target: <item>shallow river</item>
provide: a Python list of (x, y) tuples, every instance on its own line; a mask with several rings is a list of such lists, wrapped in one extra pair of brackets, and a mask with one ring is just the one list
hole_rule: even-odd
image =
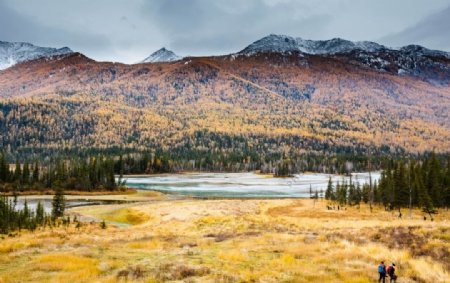
[[(345, 180), (349, 181), (349, 177), (337, 175), (321, 174), (309, 173), (296, 175), (290, 178), (274, 178), (253, 173), (190, 173), (186, 174), (174, 174), (147, 176), (125, 176), (127, 186), (132, 188), (154, 190), (169, 193), (173, 193), (198, 197), (252, 198), (258, 198), (309, 197), (310, 185), (313, 191), (321, 189), (325, 191), (330, 175), (334, 184)], [(354, 182), (361, 185), (369, 182), (369, 173), (355, 173), (351, 175)], [(372, 172), (372, 181), (380, 179), (380, 172)]]

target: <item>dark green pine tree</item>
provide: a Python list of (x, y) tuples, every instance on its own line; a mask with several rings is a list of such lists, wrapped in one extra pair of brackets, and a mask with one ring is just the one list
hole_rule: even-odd
[(391, 186), (390, 181), (391, 183), (390, 176), (390, 168), (388, 168), (383, 171), (382, 171), (380, 179), (378, 186), (378, 190), (377, 190), (379, 195), (380, 201), (383, 205), (385, 209), (386, 209), (390, 208), (391, 198), (391, 193), (390, 188)]
[[(376, 179), (373, 183), (373, 190), (375, 194), (376, 195), (379, 191), (379, 187), (378, 182)], [(366, 191), (365, 193), (363, 188), (361, 194), (362, 194), (361, 198), (362, 196), (362, 200), (364, 200), (366, 202), (364, 199), (365, 198), (365, 194), (367, 194)], [(380, 203), (380, 201), (377, 201), (377, 203)]]
[(8, 182), (10, 173), (9, 167), (5, 157), (3, 153), (0, 153), (0, 182)]
[(106, 183), (105, 187), (109, 190), (112, 191), (116, 189), (116, 185), (114, 171), (114, 164), (112, 160), (111, 159), (107, 159), (104, 163), (103, 165), (104, 169), (104, 173), (106, 176)]
[(429, 192), (429, 194), (433, 202), (436, 206), (442, 206), (443, 204), (443, 197), (442, 188), (440, 182), (440, 164), (434, 152), (433, 152), (430, 157), (428, 165), (427, 180), (426, 184), (428, 188)]
[(28, 185), (30, 182), (30, 172), (29, 163), (26, 161), (24, 164), (22, 174), (22, 180), (25, 185)]
[(395, 201), (395, 195), (394, 186), (393, 173), (392, 164), (389, 163), (389, 164), (386, 170), (385, 179), (385, 184), (384, 193), (386, 194), (384, 198), (386, 198), (387, 204), (386, 208), (390, 209), (394, 209)]
[(28, 229), (30, 228), (30, 211), (29, 209), (27, 200), (25, 198), (24, 203), (24, 207), (20, 212), (21, 223), (21, 227)]
[(350, 174), (350, 179), (348, 187), (348, 203), (351, 205), (355, 205), (356, 203), (355, 204), (356, 197), (356, 193), (355, 188), (352, 181), (351, 175)]
[(450, 206), (450, 155), (447, 160), (447, 167), (445, 177), (445, 205), (448, 209)]
[(406, 177), (406, 172), (404, 163), (401, 161), (396, 164), (394, 171), (394, 207), (396, 207), (399, 211), (400, 212), (401, 207), (407, 207), (409, 204), (409, 190), (408, 183)]
[(354, 204), (358, 206), (358, 208), (360, 208), (360, 204), (362, 199), (362, 189), (359, 183), (358, 182), (355, 188), (354, 195), (354, 200), (353, 198)]
[(35, 219), (36, 217), (36, 223), (39, 225), (43, 225), (45, 220), (45, 213), (44, 208), (41, 202), (39, 201), (36, 208)]
[(332, 180), (330, 176), (329, 179), (326, 191), (325, 192), (325, 199), (328, 200), (332, 200), (333, 198), (333, 193), (334, 195)]
[(429, 214), (430, 218), (433, 219), (431, 215), (435, 212), (434, 209), (433, 202), (425, 186), (423, 181), (422, 176), (419, 171), (419, 169), (418, 168), (416, 172), (414, 175), (415, 178), (413, 182), (414, 190), (418, 191), (419, 205), (425, 213)]
[(340, 205), (345, 205), (347, 202), (347, 184), (345, 180), (341, 185), (338, 184), (336, 191), (337, 196), (337, 200)]
[(120, 173), (119, 174), (119, 179), (122, 179), (124, 172), (124, 167), (123, 156), (121, 155), (120, 154), (118, 163), (117, 165), (116, 172)]
[(14, 173), (14, 177), (13, 177), (15, 182), (21, 183), (22, 173), (21, 168), (21, 164), (20, 166), (19, 160), (16, 160), (15, 168)]
[(33, 169), (32, 176), (31, 180), (32, 178), (32, 182), (35, 186), (39, 181), (39, 165), (38, 161), (35, 161), (35, 163)]
[[(368, 203), (369, 202), (370, 192), (370, 188), (369, 184), (363, 184), (362, 189), (362, 200), (364, 203)], [(374, 202), (377, 203), (381, 203), (381, 201), (380, 192), (378, 188), (375, 190), (374, 188)]]
[(65, 200), (64, 191), (62, 187), (58, 187), (57, 189), (56, 187), (54, 198), (53, 196), (52, 209), (52, 215), (53, 219), (55, 219), (64, 215), (65, 207)]
[[(411, 206), (412, 207), (416, 207), (419, 205), (418, 200), (418, 193), (413, 184), (416, 178), (415, 176), (416, 172), (416, 167), (421, 165), (415, 163), (413, 159), (412, 161), (409, 162), (408, 175), (408, 186), (410, 190)], [(420, 172), (420, 167), (419, 170)]]
[(89, 163), (88, 168), (90, 184), (89, 189), (90, 191), (93, 190), (97, 188), (99, 183), (98, 176), (99, 175), (98, 172), (99, 172), (97, 164), (97, 158), (95, 157), (91, 157)]
[(9, 203), (7, 198), (4, 194), (0, 194), (0, 234), (5, 234), (9, 233), (11, 221), (10, 220), (10, 203)]

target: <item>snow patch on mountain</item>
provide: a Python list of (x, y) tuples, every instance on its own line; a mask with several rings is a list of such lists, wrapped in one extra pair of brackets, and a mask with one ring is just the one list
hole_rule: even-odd
[(374, 52), (385, 49), (387, 48), (374, 42), (364, 41), (358, 42), (354, 42), (338, 38), (336, 38), (329, 40), (307, 40), (300, 38), (296, 38), (284, 35), (278, 35), (272, 34), (256, 41), (237, 54), (250, 55), (262, 52), (276, 52), (280, 53), (299, 52), (310, 54), (319, 54), (324, 55), (328, 54), (347, 53), (356, 50), (360, 50), (370, 52)]
[(445, 58), (450, 59), (450, 53), (442, 51), (428, 49), (422, 46), (418, 45), (408, 45), (399, 49), (399, 51), (407, 55), (420, 56), (440, 57), (444, 57)]
[(426, 56), (435, 57), (444, 57), (450, 60), (450, 53), (436, 50), (431, 50), (419, 45), (410, 45), (399, 48), (389, 48), (372, 41), (359, 41), (355, 42), (339, 38), (335, 38), (328, 40), (307, 40), (299, 37), (295, 38), (290, 36), (272, 34), (254, 42), (241, 51), (234, 55), (253, 55), (259, 53), (268, 52), (287, 53), (298, 52), (317, 55), (329, 55), (350, 53), (355, 51), (367, 53), (392, 52), (400, 53), (406, 56), (422, 57)]
[(146, 58), (142, 61), (139, 63), (147, 63), (166, 62), (171, 62), (179, 60), (183, 58), (179, 56), (174, 53), (174, 52), (163, 47), (150, 55), (150, 56)]
[(423, 79), (434, 84), (445, 85), (450, 85), (450, 53), (442, 51), (431, 50), (419, 45), (410, 45), (399, 48), (390, 48), (374, 42), (366, 41), (353, 42), (339, 38), (327, 40), (308, 40), (282, 35), (271, 34), (251, 44), (241, 51), (230, 56), (232, 60), (239, 56), (251, 56), (263, 53), (277, 53), (285, 55), (295, 54), (305, 58), (305, 54), (328, 57), (348, 63), (377, 71), (400, 75), (408, 75)]
[(42, 47), (33, 45), (33, 44), (21, 42), (8, 42), (0, 41), (0, 70), (8, 68), (16, 64), (23, 62), (40, 58), (45, 57), (49, 57), (56, 56), (65, 55), (73, 53), (71, 49), (66, 47), (57, 49), (58, 48)]

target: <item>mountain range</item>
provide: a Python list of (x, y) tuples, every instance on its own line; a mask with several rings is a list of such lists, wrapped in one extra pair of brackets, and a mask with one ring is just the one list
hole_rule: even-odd
[(181, 57), (164, 48), (154, 53), (140, 63), (131, 65), (107, 62), (98, 62), (68, 49), (55, 49), (30, 56), (9, 55), (1, 58), (28, 58), (0, 72), (0, 120), (1, 144), (8, 149), (34, 150), (38, 148), (109, 147), (141, 149), (151, 146), (170, 148), (185, 146), (208, 148), (211, 144), (196, 143), (199, 132), (215, 133), (218, 137), (213, 143), (224, 151), (235, 146), (226, 142), (229, 136), (243, 138), (248, 147), (264, 149), (266, 153), (286, 151), (309, 152), (364, 152), (367, 148), (386, 153), (399, 152), (450, 151), (450, 56), (447, 52), (431, 50), (415, 45), (394, 49), (372, 42), (353, 42), (341, 39), (315, 41), (281, 35), (269, 35), (249, 45), (241, 51), (224, 56)]

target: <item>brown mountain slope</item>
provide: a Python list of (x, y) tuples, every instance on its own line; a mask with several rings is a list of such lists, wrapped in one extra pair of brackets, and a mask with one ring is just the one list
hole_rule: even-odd
[[(232, 135), (255, 135), (254, 142), (259, 143), (263, 138), (296, 137), (309, 141), (295, 146), (306, 150), (340, 146), (355, 147), (362, 145), (397, 147), (413, 152), (428, 150), (446, 151), (450, 150), (450, 87), (431, 83), (416, 77), (375, 70), (352, 62), (351, 57), (344, 60), (342, 56), (321, 56), (298, 54), (261, 53), (251, 56), (235, 56), (189, 58), (169, 63), (127, 65), (93, 61), (80, 54), (57, 58), (36, 60), (20, 64), (0, 72), (0, 125), (3, 146), (26, 147), (92, 146), (97, 147), (121, 146), (126, 147), (145, 147), (151, 145), (177, 146), (201, 129)], [(294, 144), (276, 145), (290, 149)], [(312, 144), (321, 144), (317, 148)]]

